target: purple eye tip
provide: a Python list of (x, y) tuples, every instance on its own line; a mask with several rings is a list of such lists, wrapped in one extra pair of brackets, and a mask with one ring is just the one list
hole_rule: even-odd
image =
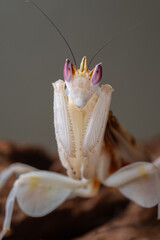
[(63, 74), (64, 78), (65, 81), (70, 82), (72, 78), (72, 67), (71, 63), (69, 59), (66, 59), (63, 70)]
[(101, 81), (102, 75), (102, 63), (100, 63), (96, 65), (93, 72), (91, 79), (91, 81), (92, 85), (96, 85), (97, 84)]

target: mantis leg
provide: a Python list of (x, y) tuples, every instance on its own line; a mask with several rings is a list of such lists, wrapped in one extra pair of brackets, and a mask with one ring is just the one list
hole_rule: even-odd
[[(53, 82), (54, 92), (54, 118), (55, 132), (59, 150), (60, 154), (62, 151), (69, 156), (73, 157), (74, 155), (74, 143), (71, 141), (73, 140), (71, 124), (67, 107), (67, 101), (65, 91), (65, 85), (64, 81), (60, 80), (59, 80), (54, 83)], [(63, 164), (65, 168), (68, 164), (66, 161), (65, 157), (61, 157), (62, 164)]]
[(60, 158), (62, 164), (67, 170), (68, 175), (76, 179), (80, 179), (80, 171), (77, 170), (77, 168), (75, 172), (75, 164), (73, 164), (75, 157), (75, 145), (72, 126), (69, 112), (68, 107), (68, 103), (67, 96), (65, 92), (65, 82), (61, 80), (59, 80), (54, 83), (53, 82), (54, 92), (54, 120), (55, 132), (58, 148), (58, 150)]
[(34, 217), (40, 217), (46, 215), (51, 212), (63, 203), (67, 199), (70, 197), (70, 196), (76, 189), (85, 187), (88, 182), (81, 180), (80, 181), (74, 180), (64, 175), (52, 172), (44, 171), (37, 171), (35, 172), (31, 172), (21, 175), (17, 181), (17, 188), (16, 197), (19, 205), (22, 210), (28, 215)]
[(84, 181), (77, 181), (70, 178), (61, 174), (51, 172), (43, 171), (32, 171), (34, 172), (29, 172), (21, 175), (16, 181), (8, 197), (6, 205), (6, 211), (5, 218), (2, 230), (0, 234), (0, 240), (4, 237), (5, 233), (10, 229), (10, 226), (12, 215), (15, 199), (16, 198), (19, 205), (22, 210), (28, 215), (34, 217), (41, 217), (51, 212), (56, 208), (62, 204), (65, 200), (69, 198), (76, 189), (86, 187), (88, 182)]
[(96, 178), (92, 179), (94, 180), (88, 180), (85, 187), (75, 189), (73, 193), (71, 194), (70, 198), (77, 197), (81, 197), (86, 198), (93, 197), (98, 194), (100, 184), (99, 180)]
[(36, 171), (37, 169), (28, 165), (20, 163), (14, 163), (16, 164), (12, 164), (7, 168), (0, 173), (0, 189), (4, 186), (7, 181), (11, 176), (13, 174), (19, 175), (23, 173), (25, 173), (31, 171)]
[(113, 187), (118, 188), (121, 193), (128, 198), (143, 207), (149, 208), (158, 205), (158, 218), (160, 218), (160, 190), (159, 186), (160, 180), (160, 174), (159, 170), (155, 164), (146, 162), (137, 162), (124, 167), (117, 171), (109, 177), (104, 181), (104, 185), (111, 187)]
[(103, 144), (104, 134), (108, 117), (111, 99), (111, 97), (113, 90), (111, 86), (106, 84), (101, 87), (101, 90), (100, 95), (93, 111), (90, 117), (84, 136), (82, 147), (83, 155), (87, 158), (84, 162), (84, 172), (83, 174), (86, 179), (90, 179), (94, 177), (97, 167), (98, 162), (97, 160), (99, 157), (100, 152), (102, 144)]
[(6, 209), (5, 207), (6, 212), (3, 226), (2, 230), (0, 234), (0, 240), (3, 238), (6, 233), (6, 232), (10, 230), (11, 219), (12, 217), (13, 209), (15, 201), (16, 195), (16, 184), (14, 184), (14, 186), (11, 190), (8, 197), (6, 204)]

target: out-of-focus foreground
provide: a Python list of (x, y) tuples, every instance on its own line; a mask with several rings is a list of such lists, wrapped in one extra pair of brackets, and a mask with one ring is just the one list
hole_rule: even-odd
[[(156, 208), (146, 209), (140, 207), (134, 203), (130, 202), (126, 199), (118, 192), (113, 189), (109, 189), (102, 187), (99, 193), (96, 197), (89, 199), (84, 199), (78, 198), (69, 200), (52, 213), (42, 218), (35, 218), (27, 217), (19, 208), (17, 204), (15, 205), (12, 221), (11, 230), (4, 239), (9, 240), (18, 240), (27, 239), (34, 240), (41, 239), (45, 240), (56, 239), (72, 239), (87, 240), (92, 239), (96, 240), (101, 239), (120, 240), (139, 239), (156, 240), (160, 238), (160, 223), (157, 219), (157, 212)], [(15, 162), (25, 163), (41, 169), (65, 173), (57, 157), (53, 157), (48, 154), (42, 149), (24, 145), (17, 146), (9, 142), (0, 142), (0, 170)], [(3, 222), (5, 205), (7, 196), (15, 178), (14, 175), (0, 193), (0, 225), (2, 226)], [(158, 137), (144, 144), (146, 148), (153, 159), (160, 155), (160, 137)]]

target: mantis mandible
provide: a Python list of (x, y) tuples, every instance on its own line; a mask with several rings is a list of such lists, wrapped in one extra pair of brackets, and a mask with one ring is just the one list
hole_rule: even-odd
[[(41, 217), (49, 213), (58, 207), (68, 198), (81, 197), (94, 197), (98, 192), (100, 184), (110, 187), (117, 188), (124, 195), (141, 206), (149, 208), (159, 204), (160, 200), (160, 192), (158, 187), (160, 180), (159, 167), (160, 169), (160, 157), (153, 164), (144, 150), (136, 141), (119, 123), (110, 110), (110, 106), (113, 89), (110, 85), (106, 84), (100, 86), (102, 75), (102, 63), (97, 64), (90, 72), (87, 66), (87, 59), (83, 56), (79, 69), (70, 62), (69, 58), (65, 62), (63, 72), (64, 80), (59, 80), (53, 83), (54, 93), (54, 124), (59, 156), (62, 164), (67, 171), (67, 176), (57, 173), (39, 170), (27, 165), (18, 163), (11, 165), (0, 174), (0, 188), (2, 188), (6, 182), (13, 173), (17, 174), (18, 178), (15, 182), (9, 194), (6, 205), (6, 212), (3, 227), (0, 236), (1, 240), (10, 228), (14, 204), (16, 199), (21, 209), (28, 215), (34, 217)], [(33, 3), (35, 5), (46, 17), (46, 14)], [(158, 209), (158, 217), (160, 217), (159, 208)]]

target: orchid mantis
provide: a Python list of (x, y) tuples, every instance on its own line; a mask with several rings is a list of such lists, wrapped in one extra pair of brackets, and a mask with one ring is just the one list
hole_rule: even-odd
[[(2, 188), (13, 173), (17, 174), (18, 178), (14, 183), (7, 200), (6, 205), (6, 212), (4, 222), (0, 236), (0, 240), (2, 239), (10, 227), (15, 200), (17, 201), (20, 207), (28, 216), (37, 217), (41, 217), (51, 212), (63, 203), (67, 199), (77, 197), (94, 197), (98, 192), (100, 184), (110, 187), (118, 188), (121, 193), (141, 206), (149, 208), (158, 205), (158, 217), (160, 217), (159, 202), (160, 204), (160, 188), (159, 190), (160, 175), (159, 171), (160, 165), (160, 160), (158, 158), (153, 164), (144, 150), (136, 141), (119, 123), (110, 110), (110, 106), (113, 89), (110, 85), (106, 84), (100, 86), (102, 75), (102, 63), (97, 64), (90, 72), (87, 66), (87, 60), (84, 56), (79, 69), (75, 66), (67, 59), (65, 62), (63, 72), (64, 80), (59, 80), (53, 83), (54, 93), (54, 124), (57, 143), (60, 160), (63, 166), (66, 170), (68, 176), (52, 172), (42, 171), (27, 165), (18, 163), (11, 165), (0, 174), (0, 188)], [(33, 2), (31, 2), (50, 22), (57, 30), (63, 38), (68, 46), (75, 61), (75, 59), (71, 49), (60, 31), (51, 19)], [(113, 40), (109, 40), (94, 56), (108, 44)]]
[(13, 164), (0, 174), (0, 187), (2, 188), (11, 175), (15, 173), (19, 176), (9, 194), (6, 205), (6, 213), (2, 231), (0, 235), (0, 240), (10, 228), (10, 226), (15, 199), (16, 199), (21, 209), (28, 215), (34, 217), (41, 217), (51, 212), (63, 203), (66, 199), (76, 197), (92, 197), (98, 194), (100, 184), (110, 187), (115, 187), (128, 198), (144, 207), (152, 207), (159, 204), (160, 200), (160, 190), (158, 186), (160, 181), (160, 174), (158, 169), (160, 165), (160, 158), (154, 163), (149, 162), (149, 159), (146, 153), (130, 134), (120, 125), (110, 111), (110, 105), (113, 89), (109, 84), (99, 86), (102, 75), (102, 64), (97, 64), (92, 71), (88, 71), (86, 57), (83, 57), (79, 70), (67, 59), (65, 63), (63, 72), (65, 81), (59, 80), (53, 83), (54, 91), (54, 123), (59, 155), (62, 165), (66, 168), (68, 176), (52, 172), (45, 171), (41, 171), (25, 164)]

